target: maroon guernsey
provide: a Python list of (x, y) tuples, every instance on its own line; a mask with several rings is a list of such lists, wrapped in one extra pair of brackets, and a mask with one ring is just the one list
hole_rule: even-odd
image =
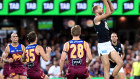
[(67, 77), (67, 79), (76, 79), (78, 76), (78, 79), (84, 79), (88, 77), (88, 71), (86, 67), (86, 54), (85, 41), (81, 40), (71, 40), (67, 43), (69, 43), (68, 46), (67, 54), (68, 56), (68, 71), (66, 75)]
[(34, 45), (28, 45), (25, 49), (26, 53), (25, 54), (28, 68), (27, 70), (28, 78), (33, 79), (44, 79), (45, 75), (44, 73), (40, 68), (40, 55), (37, 54), (35, 50), (37, 46), (37, 44), (32, 44)]

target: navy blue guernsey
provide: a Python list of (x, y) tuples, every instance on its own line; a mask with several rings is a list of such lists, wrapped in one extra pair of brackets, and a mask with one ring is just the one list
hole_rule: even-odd
[(93, 24), (94, 22), (95, 26), (94, 25), (96, 32), (98, 36), (98, 42), (101, 43), (106, 42), (110, 40), (110, 34), (108, 26), (106, 20), (101, 20), (101, 23), (98, 25), (95, 24), (94, 21), (93, 19)]
[[(112, 45), (120, 56), (122, 56), (122, 52), (123, 54), (122, 50), (121, 43), (116, 44), (118, 45), (113, 45), (112, 43)], [(111, 60), (110, 63), (110, 68), (114, 68), (116, 65), (116, 63), (113, 63)]]

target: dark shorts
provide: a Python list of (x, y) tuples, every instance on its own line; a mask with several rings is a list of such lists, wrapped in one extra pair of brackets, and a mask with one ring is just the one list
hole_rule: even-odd
[(140, 76), (134, 76), (134, 79), (140, 79)]
[(13, 78), (15, 75), (16, 77), (16, 75), (13, 69), (7, 69), (9, 68), (3, 70), (3, 77), (4, 79), (9, 78)]
[(43, 71), (41, 70), (37, 70), (39, 71), (31, 71), (27, 72), (28, 76), (28, 78), (33, 79), (44, 79), (45, 77), (45, 75)]
[(68, 68), (68, 71), (66, 75), (67, 79), (78, 79), (76, 78), (81, 79), (85, 79), (89, 76), (88, 69), (85, 67), (81, 68), (83, 67), (79, 68)]
[(18, 67), (14, 67), (13, 69), (16, 75), (27, 76), (27, 71), (25, 67), (24, 66), (20, 66)]

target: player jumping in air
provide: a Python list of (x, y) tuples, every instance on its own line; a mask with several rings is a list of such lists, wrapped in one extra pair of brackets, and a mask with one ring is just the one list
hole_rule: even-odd
[(51, 49), (50, 47), (46, 47), (46, 52), (47, 52), (46, 54), (42, 46), (38, 45), (37, 44), (37, 36), (35, 32), (33, 31), (31, 32), (27, 35), (28, 39), (28, 40), (30, 43), (25, 49), (25, 53), (26, 54), (22, 55), (22, 60), (23, 58), (22, 62), (25, 58), (26, 60), (28, 69), (27, 67), (27, 70), (28, 78), (33, 79), (49, 79), (47, 75), (46, 76), (42, 70), (41, 71), (40, 64), (40, 57), (42, 57), (44, 61), (48, 61), (50, 59), (50, 55)]
[[(123, 65), (123, 61), (119, 55), (116, 51), (111, 44), (110, 39), (109, 30), (106, 20), (106, 18), (110, 16), (114, 11), (114, 9), (110, 0), (103, 0), (105, 7), (106, 11), (105, 9), (105, 13), (104, 13), (102, 8), (98, 5), (95, 5), (93, 8), (93, 13), (95, 13), (95, 17), (93, 21), (95, 25), (95, 29), (98, 35), (98, 52), (100, 57), (101, 55), (101, 60), (104, 66), (104, 78), (107, 79), (114, 79), (115, 75), (116, 76)], [(109, 59), (113, 60), (117, 65), (115, 67), (111, 76), (109, 73), (109, 70), (110, 66)]]
[[(81, 27), (78, 25), (76, 25), (72, 27), (71, 30), (71, 34), (73, 37), (73, 39), (65, 43), (64, 46), (61, 57), (60, 62), (60, 72), (61, 76), (62, 74), (64, 63), (66, 56), (68, 57), (68, 71), (66, 75), (67, 77), (67, 79), (85, 79), (89, 77), (87, 76), (89, 76), (87, 67), (90, 62), (91, 62), (92, 58), (91, 51), (88, 43), (83, 40), (80, 39), (81, 31)], [(89, 60), (87, 61), (89, 62), (86, 62), (86, 58), (87, 56)]]
[[(118, 53), (122, 59), (123, 60), (125, 56), (124, 49), (124, 48), (123, 44), (117, 42), (118, 38), (117, 34), (116, 33), (112, 33), (111, 35), (111, 39), (112, 45)], [(117, 75), (118, 78), (121, 79), (125, 79), (125, 75), (124, 72), (123, 67), (122, 67)], [(114, 63), (114, 62), (110, 60), (110, 74), (112, 74), (112, 70), (113, 72), (115, 65), (116, 67), (116, 63)]]
[[(11, 35), (11, 39), (12, 43), (8, 45), (7, 46), (5, 50), (5, 56), (3, 58), (4, 63), (5, 62), (9, 62), (9, 64), (6, 64), (9, 65), (10, 72), (12, 72), (9, 77), (14, 77), (14, 79), (27, 79), (27, 72), (24, 66), (24, 65), (20, 60), (22, 55), (25, 51), (25, 49), (24, 45), (18, 43), (19, 38), (17, 34), (16, 33), (12, 33)], [(8, 67), (6, 65), (4, 66)]]

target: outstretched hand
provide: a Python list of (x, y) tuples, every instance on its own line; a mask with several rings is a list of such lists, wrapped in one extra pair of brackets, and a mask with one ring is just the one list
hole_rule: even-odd
[(50, 53), (52, 49), (50, 47), (46, 47), (46, 52), (49, 53)]

